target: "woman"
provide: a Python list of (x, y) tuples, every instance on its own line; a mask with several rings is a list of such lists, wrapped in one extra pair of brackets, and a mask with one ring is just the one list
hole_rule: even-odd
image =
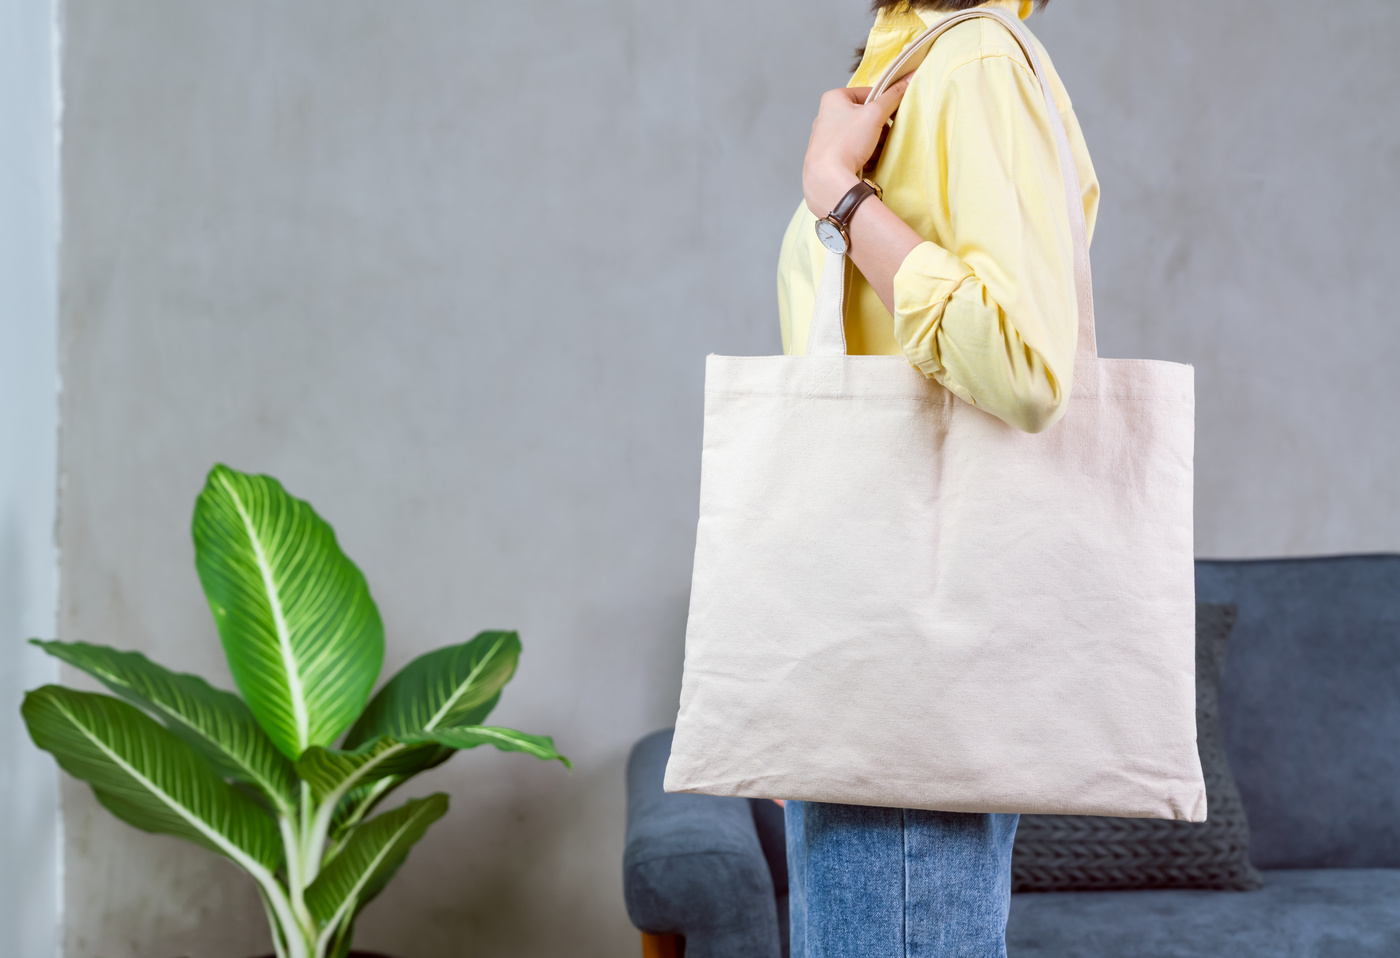
[[(918, 70), (867, 106), (864, 95), (906, 43), (952, 12), (986, 5), (1025, 19), (1033, 0), (876, 0), (877, 18), (849, 87), (823, 95), (803, 166), (804, 203), (789, 225), (779, 261), (779, 301), (785, 352), (805, 353), (817, 281), (827, 254), (814, 228), (857, 184), (888, 116), (900, 109), (872, 177), (884, 193), (863, 198), (847, 222), (848, 254), (856, 266), (845, 321), (849, 353), (902, 355), (960, 398), (1028, 433), (1044, 430), (1064, 415), (1073, 378), (1077, 317), (1071, 243), (1059, 161), (1042, 94), (1022, 50), (1004, 25), (984, 17), (957, 24), (937, 41)], [(963, 814), (804, 802), (786, 803), (792, 958), (999, 958), (1004, 957), (1010, 862), (1017, 815)], [(1069, 100), (1042, 47), (1037, 47), (1071, 143), (1091, 236), (1098, 204), (1098, 184)]]

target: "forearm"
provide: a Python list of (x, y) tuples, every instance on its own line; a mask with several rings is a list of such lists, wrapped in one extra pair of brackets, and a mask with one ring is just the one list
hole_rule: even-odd
[[(910, 79), (907, 75), (869, 103), (865, 102), (868, 88), (850, 88), (828, 91), (822, 99), (803, 165), (803, 190), (808, 207), (818, 219), (827, 215), (853, 185), (859, 182), (856, 172), (864, 166), (878, 144), (881, 132), (907, 88)], [(894, 278), (907, 253), (922, 242), (921, 237), (874, 196), (862, 201), (848, 225), (851, 258), (890, 312), (894, 309)]]
[[(924, 373), (966, 401), (1026, 432), (1039, 432), (1055, 422), (1063, 414), (1072, 372), (1072, 358), (1063, 358), (1051, 369), (969, 265), (931, 242), (912, 250), (900, 269), (894, 314), (895, 336), (908, 360)], [(1033, 303), (1021, 301), (1017, 313), (1037, 329), (1049, 320)]]
[[(1040, 353), (1029, 344), (968, 263), (923, 238), (873, 195), (862, 202), (848, 225), (851, 258), (894, 318), (895, 336), (911, 363), (956, 394), (1024, 431), (1037, 432), (1055, 422), (1063, 412), (1067, 393), (1064, 380), (1048, 367)], [(804, 186), (809, 209), (831, 209), (859, 178), (843, 169), (804, 169)], [(1032, 300), (1020, 303), (1020, 318), (1035, 328), (1064, 325), (1048, 321)], [(1065, 360), (1058, 372), (1068, 378), (1073, 360)], [(894, 278), (904, 270), (898, 297)]]
[[(890, 313), (895, 313), (894, 292), (894, 278), (908, 254), (925, 241), (896, 214), (872, 195), (859, 206), (849, 224), (850, 244), (849, 256)], [(824, 216), (858, 180), (855, 174), (841, 169), (826, 171), (803, 171), (809, 206), (817, 217)]]
[[(1073, 380), (1077, 308), (1058, 150), (1035, 111), (1043, 98), (1038, 83), (1026, 68), (1000, 55), (964, 63), (942, 80), (930, 80), (904, 120), (930, 133), (920, 165), (905, 162), (905, 175), (925, 177), (923, 196), (936, 214), (941, 205), (949, 211), (941, 228), (919, 227), (950, 242), (948, 248), (928, 241), (875, 197), (866, 197), (847, 222), (849, 255), (893, 318), (895, 340), (912, 364), (962, 398), (1024, 431), (1040, 431), (1063, 414)], [(803, 165), (803, 187), (807, 208), (818, 218), (826, 216), (856, 183), (879, 141), (880, 132), (907, 89), (908, 77), (867, 104), (868, 88), (833, 90), (823, 96)]]

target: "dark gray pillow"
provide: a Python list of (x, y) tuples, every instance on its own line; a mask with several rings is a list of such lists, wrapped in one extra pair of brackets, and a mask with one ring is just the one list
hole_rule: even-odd
[(1226, 760), (1220, 726), (1219, 691), (1228, 639), (1236, 617), (1236, 606), (1198, 603), (1196, 629), (1197, 742), (1207, 791), (1208, 819), (1204, 823), (1088, 816), (1024, 815), (1020, 821), (1013, 852), (1012, 891), (1050, 891), (1167, 888), (1250, 890), (1260, 888), (1261, 878), (1248, 859), (1249, 834), (1244, 808)]

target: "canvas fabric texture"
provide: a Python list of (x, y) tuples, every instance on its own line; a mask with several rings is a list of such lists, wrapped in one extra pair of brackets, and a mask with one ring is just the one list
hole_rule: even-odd
[(1247, 891), (1262, 887), (1262, 878), (1249, 859), (1249, 828), (1243, 804), (1227, 762), (1220, 725), (1219, 694), (1229, 636), (1237, 614), (1234, 604), (1198, 603), (1196, 626), (1196, 674), (1198, 747), (1207, 793), (1210, 816), (1204, 823), (1084, 816), (1021, 816), (1012, 861), (1012, 890), (1017, 892), (1186, 888)]
[[(833, 253), (823, 268), (807, 355), (707, 358), (700, 508), (680, 707), (664, 785), (667, 791), (976, 812), (1075, 813), (1204, 821), (1207, 799), (1195, 742), (1193, 529), (1194, 380), (1192, 367), (1165, 362), (1097, 358), (1086, 230), (1075, 170), (1057, 108), (1046, 89), (1046, 110), (1059, 147), (1074, 254), (1080, 324), (1072, 395), (1064, 418), (1041, 434), (1025, 434), (954, 396), (898, 356), (848, 356), (842, 327), (847, 261)], [(936, 35), (970, 16), (992, 16), (1014, 33), (1045, 88), (1035, 49), (1020, 24), (990, 8), (944, 19), (900, 55), (870, 96), (916, 67)]]

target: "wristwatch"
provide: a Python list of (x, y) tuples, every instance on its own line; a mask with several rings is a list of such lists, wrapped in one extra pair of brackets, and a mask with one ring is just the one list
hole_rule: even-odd
[(850, 248), (849, 223), (859, 205), (870, 196), (882, 197), (882, 190), (878, 185), (867, 179), (863, 178), (846, 193), (827, 216), (817, 220), (815, 226), (820, 242), (830, 251), (843, 255), (847, 254)]

